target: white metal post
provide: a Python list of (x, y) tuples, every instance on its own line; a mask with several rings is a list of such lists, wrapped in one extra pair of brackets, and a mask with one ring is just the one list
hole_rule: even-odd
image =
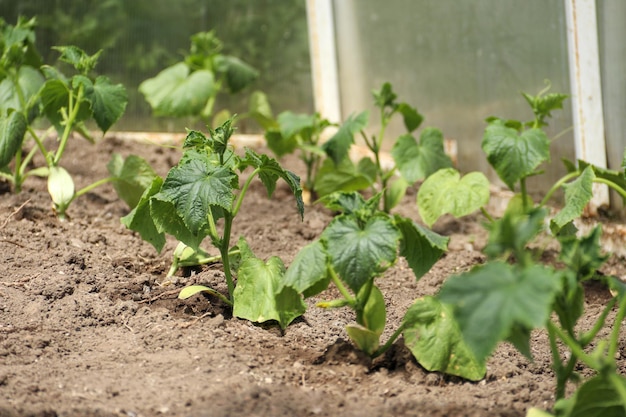
[[(571, 91), (572, 97), (574, 132), (576, 158), (605, 168), (607, 164), (600, 68), (595, 0), (565, 0), (567, 23)], [(597, 184), (591, 204), (591, 210), (609, 203), (608, 187)]]
[(307, 15), (309, 35), (309, 40), (315, 104), (316, 111), (332, 122), (341, 122), (341, 112), (335, 37), (333, 5), (331, 0), (307, 0)]

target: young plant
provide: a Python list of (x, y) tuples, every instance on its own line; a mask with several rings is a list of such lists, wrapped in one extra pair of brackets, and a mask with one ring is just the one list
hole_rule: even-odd
[(407, 344), (416, 358), (426, 369), (437, 370), (474, 380), (482, 378), (485, 371), (484, 366), (476, 362), (461, 338), (458, 328), (447, 313), (449, 308), (432, 297), (419, 298), (408, 310), (402, 322), (385, 343), (381, 345), (380, 340), (386, 325), (386, 310), (384, 297), (376, 282), (390, 268), (395, 264), (399, 256), (404, 257), (418, 280), (431, 269), (447, 248), (448, 239), (437, 234), (410, 219), (397, 215), (391, 215), (379, 209), (382, 192), (366, 200), (357, 192), (331, 194), (321, 199), (330, 209), (340, 212), (325, 229), (318, 240), (306, 246), (297, 254), (284, 277), (283, 286), (291, 288), (307, 297), (316, 295), (323, 291), (332, 283), (339, 290), (341, 298), (318, 302), (318, 306), (325, 308), (348, 307), (355, 311), (356, 322), (347, 326), (346, 330), (350, 338), (357, 347), (373, 358), (383, 354), (402, 333)]
[[(502, 180), (513, 190), (518, 183), (521, 192), (512, 199), (502, 219), (494, 220), (484, 211), (488, 219), (489, 241), (483, 252), (488, 256), (488, 262), (447, 280), (436, 298), (452, 310), (463, 337), (478, 362), (483, 363), (501, 341), (509, 341), (524, 355), (531, 359), (530, 332), (539, 328), (547, 329), (556, 377), (556, 415), (579, 416), (592, 412), (599, 415), (617, 410), (621, 416), (626, 410), (626, 378), (617, 375), (615, 357), (621, 324), (626, 313), (626, 300), (623, 283), (612, 277), (605, 279), (617, 292), (591, 329), (579, 330), (578, 321), (584, 314), (584, 283), (591, 279), (600, 279), (596, 271), (607, 258), (600, 250), (600, 227), (594, 229), (588, 236), (577, 237), (574, 223), (592, 197), (593, 182), (607, 184), (621, 195), (626, 197), (626, 173), (601, 169), (579, 161), (578, 168), (567, 162), (570, 172), (556, 183), (538, 205), (533, 202), (526, 189), (526, 177), (538, 174), (537, 167), (549, 158), (549, 140), (541, 128), (552, 110), (561, 108), (565, 96), (558, 94), (545, 95), (546, 89), (535, 96), (524, 95), (535, 113), (535, 119), (528, 123), (490, 118), (482, 144), (488, 159)], [(548, 215), (547, 201), (560, 186), (565, 189), (565, 206), (550, 219), (550, 231), (561, 245), (560, 262), (565, 266), (559, 269), (539, 263), (537, 253), (527, 248), (546, 227)], [(437, 203), (448, 190), (437, 185), (438, 175), (448, 175), (443, 171), (427, 179), (418, 193), (418, 206), (427, 223), (433, 223), (444, 211), (437, 211)], [(581, 362), (598, 374), (584, 382), (570, 399), (564, 399), (568, 382), (576, 382), (581, 379), (574, 371)], [(597, 340), (597, 335), (605, 325), (609, 312), (617, 305), (618, 309), (609, 339)], [(549, 415), (534, 409), (529, 415)], [(561, 346), (565, 346), (567, 353), (561, 354)]]
[[(91, 77), (101, 51), (91, 56), (75, 46), (63, 46), (54, 48), (61, 53), (60, 60), (71, 65), (78, 72), (69, 79), (53, 67), (41, 65), (41, 58), (34, 47), (36, 20), (20, 18), (15, 27), (0, 21), (2, 55), (0, 59), (0, 96), (4, 98), (0, 104), (0, 176), (11, 182), (16, 193), (21, 191), (24, 180), (31, 175), (48, 177), (48, 188), (57, 214), (61, 219), (65, 218), (67, 208), (75, 198), (106, 182), (121, 181), (127, 185), (119, 185), (126, 188), (124, 198), (131, 201), (139, 198), (129, 194), (129, 188), (137, 187), (140, 196), (147, 181), (140, 171), (150, 170), (146, 163), (138, 158), (132, 158), (124, 168), (124, 176), (114, 175), (76, 191), (71, 175), (61, 165), (61, 159), (73, 132), (77, 132), (91, 142), (94, 141), (85, 125), (86, 121), (93, 119), (104, 134), (123, 114), (127, 103), (126, 91), (122, 85), (115, 85), (105, 76)], [(53, 126), (41, 138), (32, 126), (40, 117), (46, 120)], [(54, 149), (46, 148), (45, 139), (53, 128), (58, 133), (58, 146)], [(38, 151), (43, 155), (47, 166), (28, 170), (33, 158)], [(33, 139), (35, 145), (24, 155), (22, 151), (26, 133)], [(131, 171), (133, 167), (138, 171)]]
[[(315, 184), (320, 166), (326, 154), (322, 148), (322, 136), (326, 129), (334, 125), (329, 121), (321, 117), (319, 113), (311, 114), (297, 114), (290, 111), (282, 112), (274, 119), (266, 99), (262, 93), (256, 92), (256, 107), (251, 110), (251, 114), (266, 131), (265, 138), (268, 146), (278, 158), (298, 151), (300, 158), (306, 166), (306, 174), (304, 178), (303, 189), (310, 193), (310, 200), (316, 200)], [(263, 109), (259, 106), (264, 102)]]
[[(321, 196), (337, 190), (346, 191), (361, 190), (376, 184), (375, 188), (383, 192), (383, 197), (381, 202), (383, 211), (388, 212), (401, 201), (408, 187), (417, 181), (425, 178), (442, 168), (452, 167), (452, 162), (444, 151), (444, 139), (440, 130), (433, 128), (423, 130), (419, 142), (411, 135), (422, 123), (423, 117), (415, 108), (404, 102), (399, 103), (390, 83), (385, 83), (379, 91), (373, 91), (374, 103), (379, 110), (380, 120), (380, 129), (378, 135), (368, 136), (364, 130), (367, 125), (369, 116), (367, 111), (352, 117), (342, 124), (337, 133), (321, 147), (330, 158), (325, 161), (319, 171), (315, 185), (316, 189)], [(396, 114), (401, 115), (407, 132), (396, 139), (391, 151), (395, 163), (394, 167), (386, 167), (381, 159), (383, 143), (388, 125)], [(353, 142), (355, 133), (360, 134), (374, 159), (366, 157), (354, 165), (347, 155)]]
[[(198, 33), (192, 36), (190, 50), (182, 62), (177, 63), (163, 70), (154, 77), (146, 80), (140, 84), (139, 90), (145, 97), (156, 116), (183, 117), (188, 116), (201, 118), (208, 126), (210, 124), (216, 99), (220, 93), (225, 92), (235, 94), (241, 91), (251, 84), (258, 76), (258, 72), (239, 58), (222, 53), (223, 45), (213, 31)], [(218, 125), (230, 116), (227, 112), (216, 115), (213, 125)]]
[[(165, 180), (157, 176), (135, 209), (121, 220), (127, 227), (138, 232), (159, 251), (164, 247), (166, 233), (172, 235), (194, 251), (186, 254), (184, 246), (176, 250), (186, 259), (192, 256), (196, 263), (202, 263), (200, 245), (207, 238), (218, 249), (223, 266), (228, 292), (227, 297), (212, 288), (204, 286), (192, 286), (181, 291), (180, 297), (185, 298), (203, 291), (218, 297), (233, 308), (233, 314), (238, 317), (260, 322), (272, 319), (277, 320), (283, 328), (304, 311), (304, 304), (299, 294), (288, 288), (277, 290), (285, 268), (279, 258), (274, 257), (265, 262), (254, 257), (246, 242), (241, 238), (234, 248), (231, 239), (233, 221), (239, 212), (250, 185), (258, 177), (271, 197), (279, 179), (283, 179), (294, 193), (299, 214), (303, 215), (303, 204), (299, 177), (281, 167), (276, 160), (247, 148), (243, 156), (235, 155), (228, 143), (233, 131), (231, 118), (215, 130), (210, 130), (210, 138), (197, 131), (189, 131), (183, 145), (184, 152), (179, 163), (170, 170)], [(247, 177), (240, 188), (240, 174), (247, 168), (253, 169)], [(234, 271), (237, 277), (235, 286)]]

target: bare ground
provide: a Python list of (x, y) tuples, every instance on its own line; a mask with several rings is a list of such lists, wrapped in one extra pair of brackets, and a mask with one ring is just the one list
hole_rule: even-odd
[[(321, 310), (310, 299), (307, 314), (283, 331), (270, 324), (258, 325), (237, 319), (216, 299), (198, 295), (186, 301), (177, 300), (178, 290), (191, 283), (206, 283), (225, 290), (220, 264), (188, 271), (162, 286), (176, 242), (170, 240), (161, 255), (121, 224), (119, 218), (129, 211), (108, 184), (74, 201), (68, 222), (60, 222), (52, 213), (44, 179), (30, 178), (21, 194), (13, 195), (4, 186), (0, 195), (0, 378), (0, 416), (434, 416), (523, 416), (529, 407), (552, 407), (554, 383), (546, 337), (538, 331), (533, 337), (534, 362), (530, 362), (504, 343), (489, 362), (486, 379), (476, 383), (424, 371), (399, 341), (387, 355), (371, 363), (347, 342), (344, 326), (355, 319), (348, 310)], [(255, 186), (235, 222), (234, 237), (245, 235), (257, 256), (279, 255), (287, 265), (301, 247), (317, 237), (332, 216), (320, 206), (307, 206), (304, 221), (300, 221), (287, 186), (280, 186), (270, 201), (261, 186)], [(480, 252), (485, 236), (478, 216), (459, 221), (446, 218), (435, 226), (436, 230), (451, 237), (450, 250), (419, 283), (403, 261), (378, 282), (387, 300), (389, 336), (415, 298), (435, 293), (446, 278), (484, 260)], [(94, 147), (77, 139), (70, 147), (62, 164), (72, 173), (79, 187), (106, 176), (106, 164), (112, 152), (143, 155), (162, 176), (179, 158), (179, 150), (107, 138)], [(598, 315), (609, 296), (606, 288), (591, 286), (587, 302), (589, 319)], [(403, 214), (418, 219), (414, 191), (398, 210)], [(608, 273), (623, 273), (622, 260), (613, 258), (605, 268)], [(303, 168), (294, 157), (284, 163), (299, 174)]]

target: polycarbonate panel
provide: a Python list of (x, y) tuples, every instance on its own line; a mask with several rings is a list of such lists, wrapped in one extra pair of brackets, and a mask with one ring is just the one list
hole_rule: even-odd
[[(528, 0), (522, 2), (514, 0), (389, 0), (382, 2), (375, 0), (335, 0), (335, 21), (338, 45), (338, 62), (343, 116), (366, 109), (372, 109), (371, 89), (379, 88), (385, 81), (391, 82), (400, 99), (414, 105), (425, 117), (424, 126), (435, 126), (443, 130), (444, 136), (458, 141), (458, 167), (464, 171), (474, 170), (489, 171), (485, 156), (480, 147), (486, 117), (493, 115), (511, 119), (532, 120), (532, 115), (520, 91), (536, 93), (545, 86), (545, 80), (551, 80), (553, 92), (569, 93), (568, 57), (564, 5), (562, 1)], [(551, 137), (563, 133), (553, 144), (553, 162), (547, 169), (553, 180), (563, 173), (560, 156), (574, 157), (573, 137), (570, 128), (572, 123), (570, 105), (568, 100), (564, 111), (556, 111), (547, 131)], [(394, 137), (402, 131), (401, 123), (396, 124), (388, 137)], [(376, 123), (371, 123), (372, 133), (378, 129)], [(377, 114), (371, 111), (372, 122)]]

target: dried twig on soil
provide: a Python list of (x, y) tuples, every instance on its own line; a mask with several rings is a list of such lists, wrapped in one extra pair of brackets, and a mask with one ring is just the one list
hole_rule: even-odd
[[(23, 207), (31, 201), (32, 200), (28, 199), (16, 209), (13, 212), (9, 214), (0, 227), (0, 229), (3, 229), (7, 225), (11, 218), (17, 214)], [(9, 242), (12, 243), (14, 242)]]
[(175, 290), (167, 291), (149, 299), (138, 301), (138, 303), (151, 303), (155, 301), (170, 295), (174, 295), (179, 293), (181, 291), (178, 289)]

